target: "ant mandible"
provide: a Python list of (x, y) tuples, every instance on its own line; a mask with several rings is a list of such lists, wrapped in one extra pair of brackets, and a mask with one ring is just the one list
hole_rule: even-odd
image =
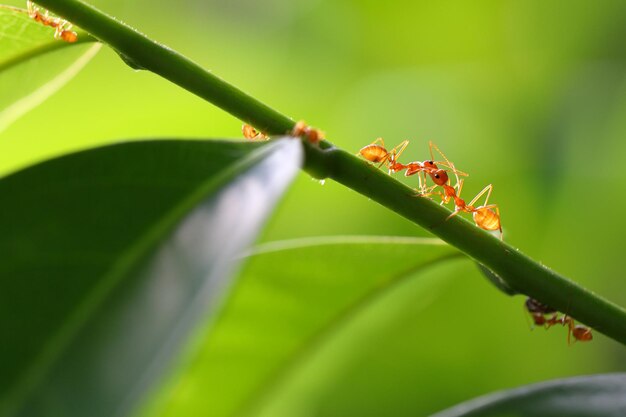
[(359, 154), (368, 161), (375, 163), (380, 163), (379, 167), (386, 165), (389, 171), (389, 174), (398, 172), (409, 167), (396, 161), (410, 142), (405, 140), (389, 151), (385, 147), (384, 141), (382, 138), (378, 138), (373, 142), (360, 149)]
[(40, 8), (34, 5), (33, 1), (27, 0), (27, 10), (28, 14), (31, 18), (45, 26), (49, 26), (55, 29), (54, 37), (58, 39), (59, 38), (67, 42), (72, 43), (76, 42), (78, 39), (77, 33), (71, 30), (72, 24), (63, 19), (49, 16), (48, 10), (43, 15), (40, 11)]

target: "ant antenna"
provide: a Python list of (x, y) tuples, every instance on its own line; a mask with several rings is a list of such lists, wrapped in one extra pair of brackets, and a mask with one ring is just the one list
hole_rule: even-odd
[(455, 176), (456, 180), (455, 188), (459, 185), (460, 180), (458, 175), (464, 176), (468, 176), (470, 175), (461, 171), (457, 170), (455, 166), (437, 146), (431, 141), (429, 141), (429, 145), (431, 158), (434, 161), (433, 148), (445, 159), (446, 164), (440, 163), (443, 165), (451, 169)]

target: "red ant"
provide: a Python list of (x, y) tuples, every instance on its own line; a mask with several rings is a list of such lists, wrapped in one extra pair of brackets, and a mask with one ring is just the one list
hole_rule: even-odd
[(535, 299), (528, 297), (525, 303), (525, 308), (532, 318), (535, 325), (542, 326), (546, 325), (546, 319), (545, 315), (555, 313), (557, 312), (557, 310), (547, 305), (542, 303)]
[(376, 163), (380, 163), (379, 167), (380, 167), (386, 164), (389, 170), (389, 173), (395, 173), (407, 168), (409, 166), (397, 162), (397, 159), (402, 153), (410, 141), (405, 140), (395, 147), (389, 152), (385, 147), (384, 140), (381, 138), (377, 138), (374, 142), (360, 149), (359, 154), (368, 161)]
[[(585, 342), (593, 340), (593, 335), (591, 329), (585, 326), (581, 325), (575, 325), (574, 320), (567, 316), (564, 316), (562, 320), (568, 322), (568, 345), (570, 342), (570, 336), (574, 337), (576, 341)], [(565, 323), (562, 324), (565, 325)]]
[(59, 38), (67, 42), (72, 43), (77, 41), (78, 37), (77, 33), (71, 30), (72, 24), (63, 19), (49, 16), (48, 10), (43, 15), (40, 11), (40, 8), (34, 5), (33, 1), (27, 0), (27, 11), (30, 17), (37, 22), (41, 23), (45, 26), (49, 26), (55, 29), (54, 37)]
[[(452, 214), (448, 216), (446, 221), (463, 211), (471, 214), (476, 225), (481, 228), (488, 231), (494, 231), (499, 230), (500, 234), (500, 238), (502, 241), (503, 234), (501, 225), (499, 209), (496, 204), (487, 205), (493, 187), (492, 183), (488, 185), (471, 200), (467, 205), (464, 200), (459, 197), (463, 186), (463, 180), (461, 180), (459, 185), (458, 194), (456, 193), (454, 188), (448, 185), (443, 185), (445, 196), (441, 196), (446, 204), (450, 199), (454, 199), (455, 205), (455, 210)], [(473, 204), (486, 192), (487, 194), (484, 205), (476, 207)]]
[(309, 127), (304, 121), (298, 121), (295, 125), (291, 132), (290, 132), (292, 136), (297, 137), (305, 137), (310, 143), (316, 144), (320, 142), (325, 136), (324, 132), (320, 130), (313, 128)]
[[(471, 213), (474, 221), (477, 226), (485, 230), (492, 231), (499, 230), (501, 241), (503, 236), (501, 225), (499, 209), (496, 204), (488, 205), (488, 200), (493, 188), (491, 184), (487, 186), (479, 193), (467, 204), (460, 196), (464, 181), (458, 178), (459, 173), (455, 168), (454, 164), (431, 142), (431, 158), (433, 147), (442, 155), (447, 165), (455, 174), (458, 183), (453, 187), (448, 184), (448, 176), (445, 170), (438, 169), (436, 164), (431, 161), (427, 161), (433, 168), (424, 170), (436, 184), (429, 191), (435, 187), (440, 186), (444, 189), (444, 193), (438, 192), (442, 199), (442, 204), (447, 204), (450, 200), (454, 200), (455, 204), (455, 211), (445, 219), (448, 220), (461, 212)], [(473, 204), (485, 193), (487, 193), (484, 205), (476, 207)], [(431, 191), (420, 195), (427, 196), (433, 194)], [(458, 193), (456, 189), (458, 185)]]
[[(568, 326), (568, 344), (571, 344), (571, 337), (573, 336), (575, 340), (583, 342), (590, 341), (594, 338), (591, 329), (582, 325), (575, 325), (575, 321), (567, 315), (563, 315), (559, 317), (557, 310), (547, 305), (542, 303), (535, 299), (528, 297), (525, 303), (525, 307), (531, 316), (535, 325), (544, 327), (547, 329), (555, 325), (560, 324), (563, 326)], [(551, 315), (550, 317), (546, 317), (546, 315)]]
[[(397, 160), (408, 144), (407, 139), (389, 151), (385, 148), (383, 139), (379, 138), (373, 143), (362, 148), (359, 153), (366, 159), (375, 163), (380, 162), (380, 166), (386, 164), (390, 173), (406, 169), (405, 176), (418, 175), (420, 191), (420, 195), (425, 196), (431, 195), (434, 188), (441, 185), (445, 193), (437, 192), (442, 198), (442, 204), (446, 204), (453, 198), (455, 202), (455, 210), (446, 220), (451, 218), (462, 211), (472, 213), (474, 221), (478, 227), (488, 231), (500, 230), (500, 239), (502, 239), (502, 233), (499, 210), (497, 204), (487, 205), (493, 186), (486, 186), (468, 205), (460, 196), (464, 180), (459, 180), (459, 175), (468, 175), (456, 169), (456, 168), (441, 151), (437, 146), (429, 141), (431, 160), (420, 162), (413, 162), (406, 164), (399, 163)], [(439, 164), (449, 168), (455, 175), (457, 182), (454, 187), (449, 185), (449, 177), (446, 170), (439, 168)], [(445, 163), (433, 161), (433, 147), (444, 157)], [(476, 207), (472, 205), (486, 192), (488, 193), (483, 206)], [(428, 174), (436, 185), (425, 189), (425, 173)], [(458, 194), (456, 190), (458, 186)]]
[[(443, 164), (443, 162), (435, 162), (431, 159), (423, 162), (416, 161), (405, 164), (398, 162), (399, 157), (408, 145), (409, 141), (405, 140), (389, 151), (385, 147), (383, 138), (378, 138), (372, 143), (362, 148), (359, 152), (361, 156), (370, 161), (376, 163), (380, 162), (379, 167), (386, 164), (390, 174), (399, 172), (406, 169), (405, 176), (410, 176), (418, 174), (420, 192), (430, 191), (433, 187), (429, 189), (425, 189), (425, 179), (424, 172), (428, 173), (438, 185), (440, 185), (448, 182), (448, 176), (446, 170), (439, 169), (437, 164)], [(467, 174), (457, 170), (453, 166), (443, 165), (449, 168), (457, 175), (462, 175), (467, 176)], [(432, 148), (434, 147), (441, 153), (437, 147), (430, 141), (430, 146), (431, 158), (433, 158)]]
[[(468, 174), (456, 169), (453, 163), (449, 161), (440, 149), (431, 141), (429, 141), (429, 148), (431, 159), (426, 161), (421, 162), (417, 161), (408, 163), (406, 166), (405, 176), (410, 176), (418, 174), (418, 179), (420, 195), (425, 196), (432, 194), (431, 191), (438, 186), (442, 186), (449, 183), (449, 177), (447, 173), (448, 170), (440, 169), (438, 164), (450, 169), (454, 173), (457, 182), (453, 188), (456, 188), (459, 184), (459, 175), (464, 176), (468, 176)], [(446, 163), (439, 161), (434, 161), (433, 148), (444, 158)], [(429, 175), (435, 184), (435, 185), (426, 189), (426, 179), (425, 174)]]
[(243, 135), (246, 139), (253, 140), (266, 140), (270, 138), (265, 134), (265, 133), (257, 131), (254, 127), (248, 124), (244, 124), (243, 126), (242, 124), (242, 131)]

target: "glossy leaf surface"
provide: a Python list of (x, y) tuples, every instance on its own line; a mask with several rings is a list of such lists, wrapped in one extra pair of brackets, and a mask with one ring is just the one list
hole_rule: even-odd
[(127, 143), (85, 151), (50, 160), (0, 180), (0, 231), (0, 251), (3, 261), (0, 265), (0, 332), (11, 337), (3, 340), (0, 358), (0, 416), (108, 416), (125, 415), (161, 373), (197, 320), (207, 313), (226, 287), (235, 255), (246, 248), (301, 165), (301, 143), (297, 140), (288, 139), (266, 144), (218, 141), (151, 141)]
[[(307, 408), (307, 401), (314, 397), (292, 392), (302, 374), (307, 375), (311, 370), (332, 369), (346, 359), (355, 344), (374, 329), (389, 322), (397, 311), (393, 308), (377, 308), (379, 301), (384, 299), (421, 306), (430, 302), (443, 278), (438, 274), (427, 276), (434, 268), (462, 255), (437, 239), (393, 237), (344, 237), (338, 236), (269, 243), (256, 249), (219, 320), (204, 342), (200, 354), (173, 387), (144, 415), (157, 416), (200, 415), (217, 416), (298, 415), (297, 406)], [(304, 377), (309, 381), (319, 381), (324, 379)]]

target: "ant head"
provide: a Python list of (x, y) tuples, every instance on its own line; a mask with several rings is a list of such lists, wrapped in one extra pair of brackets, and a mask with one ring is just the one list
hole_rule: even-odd
[(441, 186), (447, 183), (448, 181), (448, 176), (446, 171), (442, 169), (436, 169), (436, 170), (429, 172), (428, 173), (435, 184)]
[(430, 160), (423, 162), (423, 167), (430, 169), (438, 169), (438, 167), (435, 163), (434, 161)]

